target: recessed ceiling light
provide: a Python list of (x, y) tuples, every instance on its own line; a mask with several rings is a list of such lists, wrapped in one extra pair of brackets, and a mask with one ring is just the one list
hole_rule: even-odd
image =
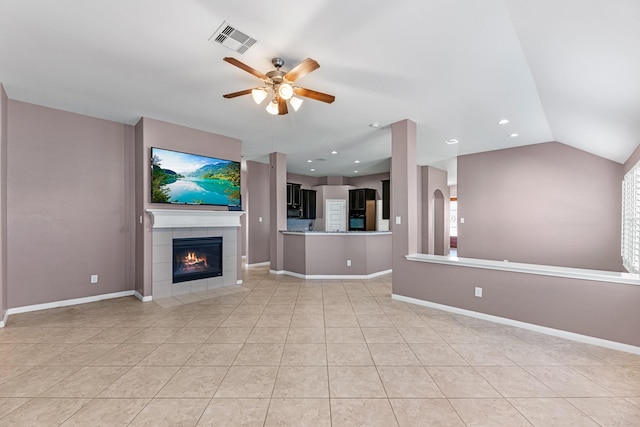
[(310, 160), (307, 160), (307, 163), (312, 163), (312, 160), (308, 159)]
[(334, 154), (334, 155), (338, 153), (338, 152), (334, 150), (330, 152), (332, 153), (330, 154)]
[(497, 124), (502, 125), (506, 124), (510, 122), (508, 119), (504, 118), (500, 120), (497, 123)]
[(355, 169), (354, 173), (358, 173), (357, 169), (356, 171)]
[(316, 170), (313, 168), (312, 168), (309, 170), (313, 172)]
[(517, 133), (513, 133), (509, 135), (510, 137), (514, 138), (519, 136), (519, 134)]
[(456, 139), (450, 139), (445, 141), (447, 145), (448, 144), (451, 145), (457, 144), (460, 142)]
[(355, 161), (353, 162), (357, 164), (361, 162), (359, 160), (355, 160)]

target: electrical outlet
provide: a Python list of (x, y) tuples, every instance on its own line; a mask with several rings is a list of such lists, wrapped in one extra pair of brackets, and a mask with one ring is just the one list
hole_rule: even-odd
[(347, 260), (346, 262), (347, 266), (351, 266), (351, 260)]
[(481, 299), (482, 295), (482, 291), (483, 291), (481, 287), (475, 287), (475, 297), (480, 297)]
[(97, 284), (98, 282), (98, 275), (91, 275), (91, 279), (90, 277), (91, 284)]
[(263, 222), (263, 218), (261, 217), (259, 217), (259, 222), (262, 223)]

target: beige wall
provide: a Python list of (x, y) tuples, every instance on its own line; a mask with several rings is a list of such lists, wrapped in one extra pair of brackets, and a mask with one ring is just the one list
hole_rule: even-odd
[[(125, 125), (17, 101), (8, 100), (8, 152), (11, 157), (7, 169), (7, 257), (8, 308), (11, 308), (129, 290), (133, 289), (132, 236), (134, 226), (133, 207), (133, 164), (128, 160), (133, 158), (133, 127)], [(89, 284), (92, 273), (99, 276), (99, 284)]]
[(458, 216), (466, 221), (458, 226), (458, 256), (465, 257), (616, 271), (623, 271), (620, 253), (621, 195), (622, 165), (556, 142), (552, 142), (458, 157)]

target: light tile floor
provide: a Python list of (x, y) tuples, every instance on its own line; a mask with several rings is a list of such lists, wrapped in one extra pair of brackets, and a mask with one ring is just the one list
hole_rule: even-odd
[(391, 276), (370, 280), (303, 281), (295, 278), (270, 275), (265, 267), (244, 269), (244, 286), (142, 304), (133, 297), (11, 316), (7, 326), (0, 331), (0, 426), (163, 426), (286, 426), (640, 426), (640, 356), (583, 344), (391, 300)]

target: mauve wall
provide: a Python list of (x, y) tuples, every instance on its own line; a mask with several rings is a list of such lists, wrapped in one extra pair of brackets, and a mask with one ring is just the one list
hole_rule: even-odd
[[(420, 248), (422, 253), (435, 254), (436, 239), (441, 243), (439, 247), (444, 248), (444, 252), (438, 255), (449, 255), (449, 237), (450, 233), (449, 228), (449, 192), (447, 172), (433, 167), (424, 166), (420, 168), (418, 176), (421, 178), (419, 189), (421, 208), (421, 218), (419, 230), (422, 238)], [(444, 216), (445, 221), (440, 221), (437, 231), (434, 224), (435, 209), (439, 209), (438, 217)], [(434, 199), (434, 195), (436, 191), (440, 191), (444, 199), (437, 203)]]
[(304, 175), (291, 173), (287, 173), (287, 183), (291, 183), (300, 184), (302, 189), (312, 189), (312, 187), (319, 185), (319, 178)]
[[(393, 293), (409, 297), (528, 323), (636, 346), (640, 346), (640, 335), (637, 330), (640, 323), (640, 286), (582, 280), (473, 268), (405, 261), (401, 271), (393, 273)], [(474, 297), (474, 286), (483, 287), (483, 298)]]
[[(246, 185), (248, 197), (248, 201), (244, 208), (247, 212), (248, 245), (247, 250), (247, 264), (253, 264), (267, 262), (270, 260), (270, 248), (269, 244), (270, 226), (270, 196), (269, 165), (263, 163), (251, 161), (247, 161), (247, 180)], [(262, 222), (258, 221), (262, 217)]]
[[(127, 160), (133, 158), (134, 138), (131, 126), (98, 119), (12, 100), (8, 101), (8, 150), (11, 157), (7, 171), (8, 260), (8, 306), (11, 308), (103, 294), (133, 289), (132, 234), (134, 225), (133, 210), (133, 164)], [(90, 284), (91, 274), (99, 274), (99, 284)]]
[[(405, 256), (414, 252), (411, 243), (406, 244), (413, 232), (412, 223), (410, 219), (407, 226), (396, 226), (393, 235), (393, 294), (399, 295), (563, 330), (636, 346), (640, 346), (638, 327), (640, 323), (640, 312), (637, 307), (640, 300), (640, 286), (572, 279), (434, 264), (406, 260)], [(414, 158), (415, 136), (412, 131), (406, 132), (402, 122), (392, 124), (392, 147), (394, 155), (392, 160), (393, 208), (392, 215), (406, 215), (415, 209), (412, 202), (415, 198), (413, 184), (417, 179), (408, 173), (412, 171), (410, 159)], [(474, 297), (474, 286), (483, 286), (483, 298)], [(459, 179), (458, 190), (459, 198), (463, 197)], [(623, 166), (618, 165), (620, 175)], [(621, 204), (619, 198), (614, 206)]]
[[(241, 162), (241, 142), (236, 139), (143, 117), (136, 126), (135, 144), (136, 148), (136, 184), (137, 192), (136, 209), (138, 233), (139, 238), (136, 242), (136, 266), (140, 273), (136, 277), (136, 288), (143, 296), (151, 296), (152, 219), (144, 210), (149, 209), (178, 209), (227, 210), (227, 207), (197, 206), (187, 206), (150, 203), (150, 166), (151, 147), (155, 147), (167, 149), (236, 161)], [(238, 260), (237, 273), (241, 273), (241, 255), (242, 245), (238, 245)], [(238, 242), (242, 242), (240, 229), (238, 229)], [(143, 217), (143, 225), (139, 223), (139, 217)]]
[(620, 254), (621, 194), (622, 165), (556, 142), (546, 143), (458, 157), (458, 216), (466, 221), (458, 225), (458, 256), (464, 257), (615, 271), (623, 271)]
[[(391, 242), (392, 236), (388, 234), (361, 234), (310, 234), (304, 235), (288, 234), (284, 235), (284, 270), (307, 275), (369, 275), (391, 269)], [(347, 266), (346, 260), (351, 260), (351, 265)]]
[(352, 177), (348, 178), (348, 184), (356, 188), (367, 188), (376, 190), (376, 199), (382, 199), (382, 181), (390, 179), (390, 173), (383, 173), (379, 174), (375, 174), (362, 176)]
[(7, 156), (8, 134), (7, 126), (8, 120), (8, 98), (2, 84), (0, 84), (0, 322), (3, 322), (7, 307), (7, 244)]

